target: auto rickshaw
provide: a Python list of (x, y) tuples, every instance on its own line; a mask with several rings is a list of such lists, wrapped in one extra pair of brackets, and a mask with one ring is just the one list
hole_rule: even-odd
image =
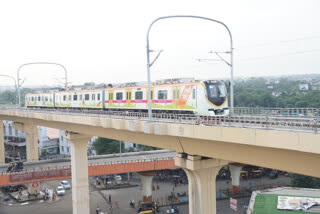
[(142, 202), (139, 207), (138, 209), (138, 213), (141, 214), (152, 214), (150, 213), (154, 214), (157, 212), (155, 211), (159, 212), (159, 208), (158, 211), (157, 208), (156, 208), (154, 203), (152, 202)]

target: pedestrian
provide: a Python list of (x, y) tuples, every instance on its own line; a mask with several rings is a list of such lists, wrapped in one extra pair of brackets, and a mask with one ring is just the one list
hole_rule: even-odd
[(166, 214), (170, 214), (170, 210), (168, 208), (166, 211)]
[(30, 195), (29, 191), (27, 192), (28, 198), (29, 199), (30, 199)]
[(109, 193), (109, 201), (111, 204), (111, 195)]
[(117, 201), (115, 201), (115, 204), (116, 208), (119, 208), (119, 202)]
[(101, 210), (98, 205), (96, 209), (96, 214), (99, 214)]
[(159, 188), (159, 184), (157, 184), (157, 190), (161, 189)]
[(171, 214), (174, 214), (175, 212), (174, 208), (171, 208)]

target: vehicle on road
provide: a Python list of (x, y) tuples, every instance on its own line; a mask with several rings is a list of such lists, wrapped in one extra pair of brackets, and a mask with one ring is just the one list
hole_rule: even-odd
[(150, 213), (155, 214), (155, 213), (160, 211), (158, 207), (157, 208), (153, 202), (142, 202), (139, 207), (138, 209), (138, 213), (141, 214), (148, 214)]
[(12, 162), (8, 165), (7, 172), (18, 172), (22, 170), (23, 168), (23, 162), (19, 161), (15, 162)]
[(69, 182), (67, 181), (62, 181), (61, 180), (60, 185), (64, 187), (64, 189), (71, 189), (71, 186)]
[(65, 190), (63, 186), (58, 186), (56, 189), (56, 194), (59, 196), (61, 196), (65, 195)]

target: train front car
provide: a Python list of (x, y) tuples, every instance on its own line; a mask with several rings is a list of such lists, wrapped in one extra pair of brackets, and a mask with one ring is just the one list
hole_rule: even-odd
[(205, 80), (207, 81), (203, 81), (201, 85), (203, 86), (205, 99), (205, 103), (202, 103), (199, 110), (200, 110), (199, 114), (201, 115), (218, 116), (222, 116), (229, 115), (229, 110), (228, 103), (227, 92), (225, 84), (221, 81), (215, 80)]

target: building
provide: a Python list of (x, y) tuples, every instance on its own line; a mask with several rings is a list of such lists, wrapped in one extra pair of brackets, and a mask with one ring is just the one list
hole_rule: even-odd
[(57, 129), (50, 128), (46, 127), (38, 126), (38, 136), (39, 152), (39, 156), (54, 155), (58, 155), (60, 154), (59, 149), (59, 130)]
[[(70, 156), (71, 154), (71, 149), (70, 144), (66, 138), (64, 136), (64, 130), (59, 130), (59, 134), (60, 148), (60, 154), (63, 155)], [(87, 147), (87, 152), (88, 156), (92, 156), (96, 155), (96, 152), (92, 144), (98, 137), (94, 136), (89, 140)]]
[(281, 187), (277, 188), (273, 188), (264, 190), (254, 191), (251, 196), (250, 203), (247, 210), (247, 214), (271, 214), (299, 213), (320, 213), (320, 207), (314, 205), (320, 204), (320, 190), (318, 189), (299, 188), (289, 187)]
[(25, 133), (17, 130), (12, 127), (12, 121), (3, 121), (4, 145), (5, 143), (5, 155), (7, 160), (22, 159), (26, 159), (26, 150)]
[[(65, 155), (70, 156), (71, 149), (69, 142), (63, 136), (65, 130), (60, 130), (46, 127), (38, 126), (38, 147), (39, 157), (44, 156), (50, 156)], [(13, 128), (13, 121), (3, 121), (3, 126), (5, 149), (5, 154), (7, 161), (22, 160), (26, 159), (26, 137), (25, 133), (20, 131)], [(93, 141), (98, 137), (92, 137), (88, 143), (88, 155), (96, 155), (96, 151), (94, 149), (92, 145)]]

